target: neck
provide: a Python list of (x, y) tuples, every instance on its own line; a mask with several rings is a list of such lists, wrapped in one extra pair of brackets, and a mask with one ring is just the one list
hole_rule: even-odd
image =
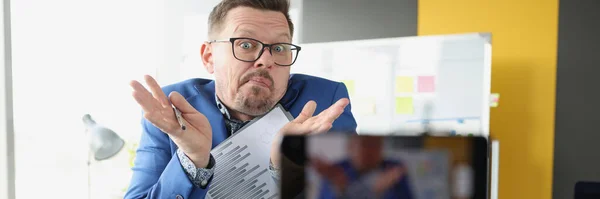
[(247, 121), (251, 120), (255, 118), (255, 116), (247, 115), (245, 114), (232, 109), (230, 109), (228, 108), (229, 113), (232, 118), (237, 120), (244, 121), (244, 122)]

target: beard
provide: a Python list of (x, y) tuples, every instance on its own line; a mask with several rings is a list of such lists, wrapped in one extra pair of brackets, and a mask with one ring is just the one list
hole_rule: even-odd
[[(240, 88), (236, 94), (235, 93), (234, 103), (238, 111), (247, 115), (254, 116), (259, 116), (265, 114), (275, 106), (276, 102), (273, 98), (275, 94), (274, 83), (273, 79), (266, 70), (259, 70), (249, 74), (245, 76), (241, 79), (242, 84)], [(245, 84), (253, 77), (258, 77), (256, 76), (264, 78), (270, 81), (271, 85), (267, 88), (255, 85)], [(247, 87), (245, 91), (243, 86)]]
[(252, 85), (248, 93), (240, 92), (236, 94), (234, 102), (239, 112), (243, 113), (247, 115), (255, 116), (259, 116), (264, 114), (270, 110), (271, 108), (275, 106), (275, 102), (271, 99), (271, 95), (268, 95), (264, 89), (258, 86)]

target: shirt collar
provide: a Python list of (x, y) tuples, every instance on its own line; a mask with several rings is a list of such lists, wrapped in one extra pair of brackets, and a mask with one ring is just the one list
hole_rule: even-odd
[(217, 106), (222, 114), (226, 117), (226, 119), (230, 120), (232, 119), (230, 114), (228, 110), (224, 104), (223, 105), (216, 94), (215, 93), (215, 98)]

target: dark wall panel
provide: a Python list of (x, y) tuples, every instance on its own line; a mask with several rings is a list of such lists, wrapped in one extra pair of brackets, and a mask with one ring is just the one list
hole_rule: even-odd
[(302, 3), (302, 24), (301, 43), (307, 43), (337, 41), (367, 39), (409, 36), (417, 36), (417, 0), (304, 0)]
[(600, 0), (561, 0), (559, 11), (559, 26), (557, 68), (557, 81), (556, 116), (554, 160), (553, 183), (553, 198), (562, 199), (573, 198), (573, 193), (575, 182), (585, 180), (600, 181)]

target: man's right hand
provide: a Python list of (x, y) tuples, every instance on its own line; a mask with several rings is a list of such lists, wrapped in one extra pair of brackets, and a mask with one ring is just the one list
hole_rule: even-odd
[[(186, 99), (180, 94), (176, 92), (171, 92), (167, 97), (158, 84), (151, 76), (146, 75), (145, 80), (152, 93), (149, 92), (143, 85), (136, 81), (131, 81), (130, 85), (134, 90), (132, 95), (144, 111), (144, 118), (168, 135), (175, 143), (194, 163), (197, 168), (204, 168), (209, 164), (210, 152), (212, 144), (212, 129), (207, 118), (188, 103)], [(171, 103), (182, 112), (182, 119), (186, 127), (183, 131), (177, 120), (173, 109)]]

